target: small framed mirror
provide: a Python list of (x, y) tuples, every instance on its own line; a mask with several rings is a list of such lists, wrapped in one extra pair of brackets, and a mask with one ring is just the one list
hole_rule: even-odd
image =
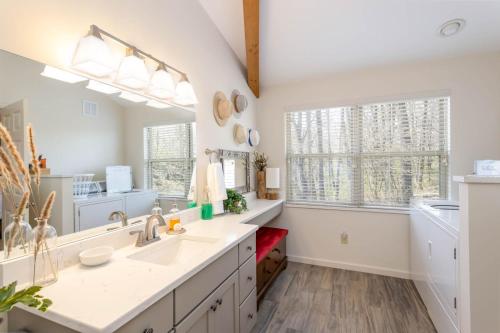
[(222, 149), (218, 151), (223, 170), (224, 171), (225, 185), (227, 189), (233, 189), (240, 193), (246, 193), (250, 192), (250, 152), (223, 150)]

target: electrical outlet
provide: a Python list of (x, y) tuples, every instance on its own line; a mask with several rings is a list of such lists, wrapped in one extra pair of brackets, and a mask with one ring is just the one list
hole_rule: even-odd
[(345, 232), (344, 231), (341, 235), (340, 240), (342, 245), (347, 245), (349, 240), (349, 237), (347, 233)]

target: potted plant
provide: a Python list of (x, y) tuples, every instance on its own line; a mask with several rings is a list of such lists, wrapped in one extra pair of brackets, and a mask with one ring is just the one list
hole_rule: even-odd
[(240, 214), (244, 211), (248, 210), (246, 200), (243, 195), (234, 190), (230, 189), (226, 189), (227, 194), (227, 198), (224, 202), (224, 210), (227, 211), (238, 214)]
[(257, 186), (257, 199), (266, 199), (266, 187), (265, 170), (267, 166), (268, 157), (264, 153), (260, 153), (255, 150), (253, 164), (256, 170)]
[[(16, 280), (7, 286), (0, 288), (0, 313), (6, 313), (10, 311), (17, 303), (23, 304), (27, 306), (35, 308), (40, 311), (45, 312), (52, 303), (51, 299), (45, 298), (37, 293), (43, 288), (40, 286), (33, 286), (17, 291), (15, 291), (17, 284)], [(0, 318), (0, 323), (2, 322), (2, 318)]]

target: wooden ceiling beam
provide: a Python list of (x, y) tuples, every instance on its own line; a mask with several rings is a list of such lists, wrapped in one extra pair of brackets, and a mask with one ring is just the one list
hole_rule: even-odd
[(250, 88), (256, 97), (259, 97), (260, 92), (259, 85), (259, 0), (243, 0), (244, 23), (245, 33), (246, 54), (247, 70), (247, 82)]

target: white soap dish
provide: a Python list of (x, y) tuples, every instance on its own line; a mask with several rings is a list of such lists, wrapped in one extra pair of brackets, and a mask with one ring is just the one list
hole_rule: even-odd
[(82, 251), (79, 255), (80, 261), (83, 265), (88, 266), (95, 266), (103, 264), (107, 262), (111, 259), (114, 249), (113, 247), (109, 246), (101, 246)]

